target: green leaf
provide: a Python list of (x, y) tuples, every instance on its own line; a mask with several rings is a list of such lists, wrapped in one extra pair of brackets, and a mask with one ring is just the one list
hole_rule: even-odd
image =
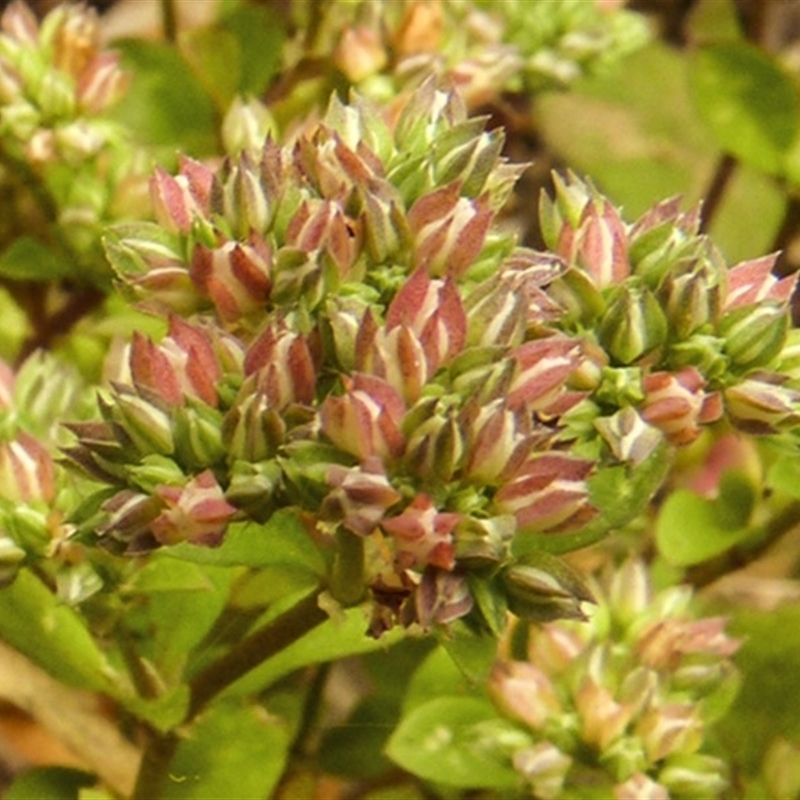
[(192, 67), (199, 81), (214, 100), (221, 111), (225, 110), (235, 97), (239, 86), (242, 73), (241, 59), (236, 39), (230, 32), (215, 26), (188, 30), (182, 33), (179, 40), (182, 53)]
[(800, 499), (800, 458), (794, 453), (786, 455), (780, 455), (770, 467), (767, 477), (767, 485), (774, 490), (794, 499)]
[(485, 697), (484, 683), (476, 686), (465, 674), (443, 647), (438, 647), (426, 657), (415, 671), (409, 683), (403, 699), (403, 709), (405, 714), (426, 703), (432, 698), (446, 696)]
[(216, 131), (214, 104), (177, 50), (169, 44), (139, 39), (115, 41), (115, 48), (123, 53), (123, 66), (131, 72), (133, 79), (123, 102), (116, 105), (111, 113), (116, 120), (126, 127), (140, 140), (155, 145), (163, 145), (173, 152), (178, 149), (190, 152), (196, 157), (214, 152)]
[(93, 638), (86, 624), (77, 611), (60, 603), (53, 593), (27, 569), (22, 569), (11, 585), (0, 590), (0, 638), (55, 677), (71, 685), (106, 692), (114, 696), (126, 695), (121, 680), (122, 676), (113, 671), (103, 652)]
[(207, 573), (198, 565), (163, 557), (160, 553), (155, 553), (149, 561), (136, 573), (128, 584), (123, 587), (122, 591), (145, 594), (149, 594), (161, 592), (179, 592), (186, 591), (193, 592), (214, 590), (214, 584), (210, 579)]
[(71, 265), (68, 261), (58, 258), (52, 251), (39, 241), (25, 235), (16, 239), (0, 256), (0, 276), (14, 280), (41, 281), (57, 280), (71, 275)]
[(489, 701), (467, 697), (440, 697), (414, 709), (404, 718), (390, 739), (387, 749), (388, 756), (404, 769), (425, 780), (454, 787), (478, 789), (512, 790), (519, 785), (519, 777), (512, 766), (511, 757), (515, 750), (530, 744), (529, 736), (509, 722), (498, 717), (496, 710)]
[(797, 137), (800, 112), (796, 88), (792, 80), (770, 56), (755, 46), (741, 42), (719, 44), (699, 49), (690, 60), (690, 89), (696, 110), (712, 131), (720, 147), (743, 161), (769, 173), (781, 173), (785, 154)]
[(285, 768), (290, 741), (287, 731), (282, 724), (259, 707), (234, 701), (214, 704), (191, 728), (188, 735), (182, 740), (170, 770), (170, 779), (162, 794), (163, 800), (260, 800), (271, 796)]
[(382, 696), (370, 696), (363, 699), (344, 723), (326, 730), (320, 748), (319, 758), (322, 769), (327, 773), (358, 779), (374, 777), (386, 772), (391, 765), (383, 752), (386, 741), (396, 724), (400, 709), (395, 705), (386, 703)]
[(2, 796), (7, 800), (78, 800), (82, 788), (91, 786), (96, 782), (96, 778), (92, 775), (83, 771), (62, 767), (36, 767), (26, 771), (14, 780), (12, 784)]
[(196, 563), (223, 566), (272, 567), (281, 566), (300, 569), (319, 575), (325, 572), (325, 562), (320, 552), (312, 541), (298, 511), (288, 507), (273, 514), (267, 522), (263, 524), (251, 521), (233, 524), (229, 526), (222, 544), (216, 548), (198, 547), (189, 543), (182, 543), (162, 550), (167, 555)]
[(800, 608), (796, 602), (767, 612), (746, 607), (737, 609), (730, 626), (732, 635), (742, 638), (743, 644), (736, 656), (736, 664), (741, 669), (742, 685), (729, 713), (718, 724), (728, 760), (750, 775), (760, 772), (765, 752), (778, 735), (794, 742), (800, 741), (800, 671), (795, 667), (800, 661)]
[(439, 639), (441, 644), (467, 679), (473, 686), (485, 683), (496, 658), (498, 645), (497, 638), (492, 634), (486, 631), (477, 632), (462, 620), (458, 620), (449, 626), (447, 631), (440, 634)]
[[(191, 659), (193, 651), (204, 639), (226, 606), (235, 574), (231, 569), (207, 565), (202, 570), (202, 576), (198, 575), (196, 564), (175, 562), (170, 566), (165, 555), (163, 565), (156, 561), (151, 573), (144, 575), (145, 585), (149, 582), (152, 588), (141, 592), (147, 601), (130, 612), (130, 625), (137, 625), (140, 632), (141, 654), (150, 661), (169, 685), (180, 680), (187, 660)], [(171, 579), (181, 586), (170, 591), (165, 584)]]
[(656, 540), (660, 552), (669, 563), (678, 566), (689, 566), (703, 562), (728, 550), (752, 532), (746, 525), (741, 527), (729, 527), (728, 522), (737, 520), (737, 509), (727, 507), (724, 502), (708, 500), (688, 490), (676, 490), (666, 500), (659, 514), (656, 525)]
[(231, 32), (235, 37), (241, 64), (241, 73), (239, 78), (238, 91), (242, 94), (261, 95), (282, 65), (282, 47), (286, 37), (284, 22), (274, 6), (246, 4), (240, 4), (222, 17), (222, 23), (226, 30)]

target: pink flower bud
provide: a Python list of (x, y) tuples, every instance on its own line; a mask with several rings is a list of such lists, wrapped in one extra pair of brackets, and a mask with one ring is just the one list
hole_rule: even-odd
[(579, 363), (580, 345), (575, 340), (561, 336), (553, 336), (548, 338), (535, 340), (522, 344), (511, 353), (518, 367), (508, 394), (508, 406), (513, 409), (521, 408), (525, 404), (529, 409), (546, 411), (564, 391), (566, 381)]
[(187, 158), (182, 158), (180, 174), (174, 177), (158, 166), (150, 181), (151, 197), (157, 221), (168, 230), (188, 233), (195, 217), (205, 217), (208, 212), (211, 188), (214, 178), (213, 172), (203, 164)]
[(800, 392), (782, 384), (783, 376), (755, 373), (752, 376), (725, 390), (723, 394), (726, 411), (736, 426), (745, 432), (759, 434), (772, 433), (789, 426), (796, 425), (800, 420)]
[(317, 375), (312, 347), (307, 337), (298, 334), (268, 326), (251, 345), (246, 354), (244, 364), (245, 375), (253, 376), (260, 392), (264, 394), (270, 406), (281, 410), (292, 403), (311, 404), (315, 396)]
[(163, 503), (160, 498), (125, 489), (118, 492), (103, 504), (102, 510), (106, 515), (106, 519), (98, 528), (98, 535), (108, 536), (127, 545), (127, 550), (131, 552), (142, 552), (153, 549), (157, 544), (153, 538), (150, 526), (163, 508)]
[(272, 286), (271, 275), (272, 255), (266, 242), (258, 237), (252, 236), (249, 245), (231, 240), (212, 250), (200, 244), (196, 245), (192, 258), (190, 273), (192, 279), (201, 291), (211, 299), (222, 319), (227, 322), (234, 322), (252, 312), (264, 308), (269, 298)]
[(669, 617), (655, 622), (643, 629), (637, 643), (637, 650), (642, 662), (653, 669), (664, 670), (677, 670), (686, 655), (704, 655), (726, 658), (734, 654), (740, 646), (741, 641), (729, 638), (725, 632), (727, 620), (721, 617), (694, 620)]
[(320, 514), (323, 520), (339, 522), (352, 532), (360, 536), (369, 536), (381, 521), (386, 511), (401, 500), (401, 495), (392, 487), (379, 462), (375, 459), (369, 459), (360, 467), (347, 468), (340, 465), (332, 465), (328, 471), (327, 479), (333, 490), (323, 501)]
[(474, 601), (466, 580), (463, 575), (429, 567), (424, 573), (414, 595), (416, 619), (424, 630), (429, 630), (435, 625), (446, 625), (468, 614), (473, 609)]
[(236, 513), (236, 509), (225, 500), (222, 490), (213, 474), (209, 469), (190, 480), (184, 487), (162, 486), (157, 489), (157, 496), (165, 503), (166, 507), (151, 524), (152, 533), (161, 544), (170, 545), (185, 541), (200, 545), (215, 546), (220, 544), (231, 517)]
[(407, 326), (417, 335), (423, 347), (431, 373), (457, 355), (465, 345), (467, 318), (457, 288), (452, 280), (431, 280), (424, 270), (416, 270), (398, 291), (387, 310), (386, 325), (389, 330), (401, 325)]
[(503, 713), (522, 722), (534, 731), (542, 730), (550, 719), (563, 712), (554, 687), (548, 676), (538, 666), (528, 662), (513, 661), (496, 663), (489, 678), (489, 691), (494, 701)]
[(6, 362), (0, 359), (0, 411), (13, 408), (15, 376), (14, 372)]
[(545, 454), (534, 456), (524, 463), (514, 476), (497, 491), (494, 498), (494, 507), (501, 513), (511, 513), (515, 515), (519, 529), (523, 532), (538, 532), (563, 530), (584, 522), (597, 512), (589, 503), (588, 490), (585, 480), (594, 466), (594, 462), (576, 458), (565, 453), (550, 452)]
[(39, 26), (35, 15), (26, 3), (21, 0), (12, 0), (4, 10), (0, 22), (3, 32), (20, 43), (34, 47), (38, 46)]
[(482, 406), (475, 417), (467, 422), (469, 441), (468, 454), (465, 466), (465, 475), (474, 482), (490, 485), (507, 477), (518, 469), (527, 456), (531, 446), (530, 432), (524, 422), (528, 418), (523, 414), (511, 410), (505, 400), (496, 400), (489, 404)]
[(377, 326), (370, 310), (365, 315), (355, 343), (355, 367), (361, 371), (382, 378), (410, 404), (417, 401), (424, 386), (435, 370), (435, 366), (431, 369), (423, 344), (415, 333), (406, 325), (398, 325), (391, 329)]
[(670, 794), (666, 788), (643, 773), (639, 772), (632, 776), (623, 783), (618, 784), (613, 788), (614, 796), (614, 800), (670, 800)]
[(217, 406), (217, 383), (221, 377), (221, 369), (207, 332), (184, 322), (178, 317), (172, 315), (169, 322), (169, 335), (157, 346), (136, 331), (131, 345), (129, 364), (134, 383), (138, 387), (145, 387), (161, 397), (172, 406), (182, 405), (184, 396), (195, 397), (211, 406)]
[(630, 275), (631, 269), (628, 257), (627, 234), (626, 227), (618, 211), (608, 200), (596, 196), (585, 206), (578, 230), (574, 233), (564, 227), (558, 249), (559, 254), (567, 258), (570, 254), (591, 275), (597, 287), (602, 288), (620, 283)]
[(307, 252), (323, 249), (331, 258), (336, 265), (341, 276), (346, 276), (357, 255), (360, 244), (358, 239), (356, 223), (346, 217), (338, 204), (323, 200), (310, 201), (306, 200), (295, 213), (286, 229), (286, 244)]
[(377, 31), (364, 25), (359, 25), (345, 29), (333, 53), (334, 62), (351, 83), (358, 83), (383, 69), (388, 60), (386, 48)]
[(671, 704), (666, 706), (654, 707), (638, 720), (635, 731), (643, 742), (647, 755), (651, 762), (658, 762), (675, 753), (692, 753), (698, 748), (702, 740), (702, 722), (698, 716), (696, 706), (689, 704)]
[(514, 769), (522, 775), (530, 787), (534, 796), (543, 800), (554, 800), (562, 796), (563, 786), (573, 759), (550, 742), (543, 741), (530, 747), (514, 752), (513, 763)]
[(772, 301), (785, 308), (788, 304), (795, 289), (798, 278), (796, 273), (780, 279), (772, 273), (779, 254), (775, 253), (741, 263), (731, 268), (727, 274), (727, 292), (724, 304), (725, 311), (766, 301)]
[(375, 456), (385, 459), (400, 457), (406, 444), (400, 429), (400, 424), (405, 413), (405, 405), (399, 394), (386, 382), (373, 376), (357, 373), (354, 377), (343, 379), (345, 392), (342, 396), (328, 396), (323, 402), (320, 413), (322, 430), (336, 446), (362, 460)]
[(582, 724), (582, 739), (602, 752), (624, 733), (631, 719), (634, 710), (631, 705), (618, 702), (608, 688), (598, 683), (588, 675), (575, 693), (574, 699)]
[(643, 378), (644, 401), (639, 408), (644, 421), (660, 429), (671, 443), (677, 445), (685, 445), (695, 440), (700, 433), (700, 425), (715, 421), (722, 415), (722, 408), (717, 394), (707, 395), (704, 391), (705, 381), (700, 373), (692, 367), (688, 367), (674, 374), (663, 372), (650, 373)]
[(0, 492), (5, 499), (14, 502), (31, 502), (42, 501), (48, 504), (54, 500), (56, 488), (55, 481), (56, 476), (55, 465), (49, 453), (41, 443), (25, 432), (20, 432), (14, 441), (0, 443)]
[(481, 252), (493, 215), (487, 196), (474, 200), (460, 196), (460, 186), (456, 183), (433, 191), (417, 200), (408, 212), (408, 222), (414, 239), (414, 264), (435, 276), (445, 275), (458, 276), (464, 273)]
[(455, 548), (453, 540), (453, 531), (460, 518), (459, 514), (438, 511), (430, 498), (424, 494), (419, 494), (401, 515), (383, 520), (380, 525), (394, 538), (397, 564), (403, 569), (431, 565), (450, 572), (455, 565)]
[(130, 75), (119, 67), (120, 57), (118, 53), (110, 52), (102, 52), (95, 56), (81, 75), (77, 87), (77, 99), (80, 107), (90, 113), (99, 113), (120, 99), (127, 89), (130, 82)]

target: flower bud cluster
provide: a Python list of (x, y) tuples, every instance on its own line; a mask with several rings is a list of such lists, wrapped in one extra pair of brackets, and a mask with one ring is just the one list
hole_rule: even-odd
[(607, 796), (617, 798), (720, 797), (728, 785), (724, 761), (706, 750), (709, 728), (733, 698), (738, 678), (730, 659), (740, 644), (726, 635), (724, 618), (696, 618), (691, 608), (691, 592), (683, 587), (672, 587), (660, 593), (653, 592), (644, 563), (635, 560), (622, 565), (594, 589), (599, 605), (589, 622), (573, 623), (564, 620), (531, 627), (526, 633), (527, 660), (505, 659), (498, 662), (490, 679), (490, 691), (501, 712), (525, 726), (532, 735), (532, 744), (513, 755), (513, 765), (538, 798), (568, 797), (587, 779)]
[(0, 23), (0, 134), (15, 145), (20, 155), (33, 164), (61, 161), (68, 163), (80, 162), (97, 154), (113, 134), (108, 122), (98, 116), (120, 98), (126, 89), (129, 77), (121, 70), (117, 53), (101, 50), (96, 12), (86, 6), (63, 4), (52, 10), (40, 24), (26, 4), (20, 0), (14, 0), (4, 9)]
[[(130, 345), (127, 374), (100, 397), (101, 421), (72, 425), (79, 442), (66, 452), (73, 463), (117, 491), (103, 506), (94, 528), (108, 544), (130, 553), (179, 542), (217, 545), (234, 519), (266, 520), (278, 507), (302, 507), (322, 534), (345, 532), (362, 540), (374, 607), (371, 629), (376, 634), (396, 623), (444, 624), (474, 609), (468, 573), (478, 571), (492, 591), (534, 596), (512, 575), (493, 578), (512, 563), (511, 538), (573, 531), (594, 514), (586, 482), (594, 463), (554, 448), (561, 416), (585, 396), (568, 382), (586, 360), (580, 342), (547, 326), (556, 311), (543, 288), (559, 274), (557, 265), (515, 245), (510, 235), (496, 233), (491, 224), (519, 172), (499, 157), (501, 138), (469, 118), (457, 97), (428, 83), (414, 93), (391, 123), (358, 99), (348, 106), (334, 99), (324, 119), (289, 147), (267, 140), (259, 155), (248, 149), (216, 168), (184, 158), (177, 176), (158, 169), (150, 184), (158, 223), (121, 225), (108, 243), (108, 254), (121, 279), (146, 307), (171, 310), (168, 335), (157, 343), (137, 334)], [(568, 585), (548, 607), (571, 614), (576, 603)]]
[(52, 357), (38, 353), (32, 356), (15, 371), (0, 360), (0, 586), (13, 581), (20, 566), (35, 563), (40, 573), (51, 578), (60, 599), (67, 603), (79, 602), (97, 591), (102, 583), (87, 557), (85, 547), (74, 539), (75, 527), (67, 521), (67, 515), (81, 497), (74, 481), (57, 460), (56, 446), (63, 439), (57, 426), (65, 414), (79, 415), (90, 411), (89, 404), (82, 401), (84, 386), (76, 372)]
[(791, 358), (789, 305), (798, 276), (779, 279), (772, 274), (776, 256), (768, 256), (729, 267), (706, 237), (700, 234), (697, 212), (681, 213), (675, 200), (662, 202), (633, 224), (625, 223), (618, 210), (591, 185), (570, 175), (556, 179), (556, 196), (542, 198), (541, 221), (547, 243), (562, 261), (562, 273), (548, 285), (548, 294), (563, 310), (557, 326), (573, 335), (585, 337), (592, 408), (596, 417), (594, 428), (617, 458), (644, 459), (663, 438), (675, 446), (693, 442), (703, 426), (724, 416), (748, 433), (771, 433), (796, 423), (800, 409), (796, 383), (782, 364)]
[(643, 18), (622, 9), (603, 9), (598, 2), (574, 3), (555, 0), (544, 8), (522, 0), (504, 0), (503, 4), (482, 0), (376, 0), (363, 0), (354, 3), (338, 0), (327, 5), (324, 26), (327, 36), (324, 53), (331, 52), (334, 68), (363, 93), (380, 100), (389, 100), (399, 88), (418, 82), (421, 75), (432, 75), (453, 82), (472, 107), (492, 101), (504, 90), (535, 90), (564, 86), (641, 46), (649, 36)]

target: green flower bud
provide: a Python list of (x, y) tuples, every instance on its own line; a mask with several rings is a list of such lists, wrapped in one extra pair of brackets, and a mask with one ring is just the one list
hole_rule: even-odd
[(694, 367), (708, 380), (718, 379), (725, 375), (728, 369), (729, 359), (725, 352), (725, 341), (717, 336), (696, 333), (684, 341), (671, 344), (669, 348), (668, 359), (671, 367), (677, 370), (687, 367)]
[(658, 780), (669, 790), (671, 795), (690, 797), (697, 800), (712, 800), (719, 797), (720, 793), (728, 787), (727, 766), (721, 759), (698, 753), (670, 757), (659, 773)]
[(778, 738), (768, 747), (763, 764), (763, 775), (771, 797), (780, 798), (794, 798), (800, 794), (800, 751), (796, 745), (782, 738)]
[(200, 402), (193, 401), (189, 398), (186, 406), (175, 409), (173, 430), (176, 459), (190, 470), (202, 469), (220, 463), (226, 458), (226, 449), (223, 444), (221, 430), (223, 417), (220, 412)]
[(146, 455), (140, 463), (131, 465), (126, 468), (127, 474), (132, 483), (146, 493), (152, 493), (158, 485), (182, 485), (187, 479), (184, 473), (172, 459), (159, 455)]
[(171, 419), (166, 410), (147, 400), (131, 388), (123, 385), (115, 385), (113, 395), (113, 401), (109, 407), (112, 420), (121, 426), (139, 452), (143, 454), (156, 453), (164, 455), (171, 455), (175, 448)]
[(45, 119), (52, 120), (67, 118), (75, 113), (75, 96), (73, 87), (67, 77), (54, 71), (48, 71), (42, 77), (34, 92), (34, 97)]
[(266, 521), (276, 508), (276, 494), (282, 486), (283, 474), (282, 469), (276, 461), (270, 460), (253, 463), (236, 460), (230, 469), (230, 481), (225, 496), (226, 500), (243, 511), (250, 517), (261, 522)]
[(23, 100), (18, 100), (0, 109), (0, 131), (4, 134), (8, 133), (22, 141), (29, 141), (36, 131), (41, 123), (41, 116), (36, 107)]
[(56, 593), (61, 602), (73, 606), (78, 605), (99, 591), (104, 586), (101, 578), (89, 563), (84, 561), (80, 563), (63, 568), (56, 573)]
[(667, 336), (667, 322), (659, 304), (653, 295), (646, 289), (624, 284), (599, 323), (599, 340), (614, 359), (623, 364), (630, 364), (664, 343)]
[(424, 479), (438, 483), (450, 482), (454, 473), (458, 468), (465, 450), (463, 437), (459, 423), (453, 413), (443, 416), (437, 416), (429, 418), (413, 431), (407, 443), (405, 454), (405, 461), (410, 471)]
[(562, 561), (543, 552), (529, 554), (523, 559), (505, 568), (501, 574), (501, 579), (507, 593), (510, 610), (518, 616), (531, 621), (543, 622), (559, 619), (587, 619), (581, 608), (581, 602), (595, 602), (592, 593), (579, 577)]
[(736, 308), (725, 316), (720, 323), (719, 331), (725, 342), (724, 346), (725, 352), (737, 367), (749, 370), (766, 365), (779, 354), (784, 344), (789, 325), (789, 317), (784, 309), (775, 305), (765, 303)]
[(510, 542), (516, 530), (515, 518), (511, 515), (501, 515), (482, 520), (471, 516), (462, 516), (455, 529), (456, 557), (457, 561), (471, 569), (494, 566), (506, 560)]
[(597, 402), (617, 406), (635, 405), (643, 401), (645, 396), (642, 381), (643, 369), (636, 367), (604, 367), (601, 372), (601, 381), (594, 394), (594, 398)]
[(265, 139), (275, 130), (276, 124), (274, 118), (265, 105), (254, 98), (248, 98), (236, 97), (224, 117), (221, 128), (223, 144), (227, 153), (232, 156), (236, 156), (245, 151), (255, 154), (259, 153)]
[(571, 327), (579, 324), (585, 326), (591, 325), (603, 312), (605, 305), (602, 295), (592, 278), (587, 272), (577, 268), (571, 268), (564, 275), (556, 279), (548, 288), (548, 297), (564, 310), (563, 319), (565, 326)]
[(621, 461), (630, 461), (635, 465), (641, 463), (650, 457), (663, 440), (663, 435), (658, 429), (646, 423), (633, 407), (627, 406), (610, 417), (601, 417), (594, 420), (594, 426), (609, 446), (615, 458)]
[(720, 290), (716, 274), (706, 262), (700, 262), (700, 265), (691, 271), (678, 275), (668, 273), (658, 292), (669, 322), (679, 339), (684, 339), (700, 328), (716, 320), (721, 306)]
[(5, 535), (0, 534), (0, 590), (12, 583), (20, 567), (26, 556), (25, 551), (16, 544), (13, 539)]
[(221, 430), (222, 440), (227, 451), (232, 457), (248, 462), (260, 462), (274, 455), (284, 438), (286, 431), (286, 424), (278, 411), (270, 406), (264, 393), (258, 391), (247, 395), (236, 405), (231, 408), (223, 420)]

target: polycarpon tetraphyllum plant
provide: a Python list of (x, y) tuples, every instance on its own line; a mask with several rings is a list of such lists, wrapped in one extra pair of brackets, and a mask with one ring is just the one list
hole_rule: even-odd
[(169, 315), (169, 334), (158, 344), (137, 334), (129, 347), (127, 369), (100, 398), (102, 421), (73, 424), (79, 442), (67, 451), (71, 461), (115, 490), (90, 521), (101, 545), (137, 555), (182, 541), (219, 546), (230, 523), (268, 520), (280, 509), (293, 509), (330, 560), (326, 588), (343, 605), (368, 601), (373, 636), (401, 623), (430, 629), (466, 617), (479, 627), (500, 630), (506, 609), (535, 620), (578, 616), (591, 594), (567, 568), (548, 555), (547, 540), (557, 536), (560, 552), (596, 539), (608, 525), (608, 512), (592, 497), (592, 480), (617, 463), (645, 475), (627, 513), (630, 519), (659, 485), (668, 449), (694, 441), (703, 425), (726, 419), (748, 431), (769, 432), (796, 418), (796, 392), (776, 370), (788, 328), (788, 303), (796, 279), (774, 279), (770, 257), (728, 269), (707, 238), (697, 233), (697, 214), (680, 213), (676, 202), (662, 203), (631, 226), (592, 186), (573, 177), (558, 181), (555, 199), (543, 198), (542, 218), (551, 253), (522, 249), (494, 222), (520, 170), (501, 158), (502, 134), (467, 116), (457, 96), (428, 82), (389, 121), (363, 101), (333, 101), (323, 120), (285, 147), (269, 139), (259, 151), (244, 151), (215, 168), (185, 157), (176, 176), (158, 168), (150, 182), (157, 221), (120, 225), (107, 239), (107, 254), (129, 294), (146, 308)]

